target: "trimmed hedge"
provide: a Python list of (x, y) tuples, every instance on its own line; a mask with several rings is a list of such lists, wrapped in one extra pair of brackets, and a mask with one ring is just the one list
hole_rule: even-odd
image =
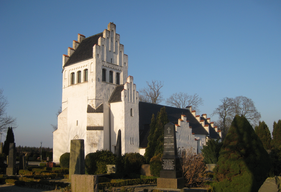
[(65, 153), (61, 155), (60, 160), (60, 166), (63, 168), (69, 168), (70, 154), (71, 153)]
[(157, 179), (155, 178), (153, 179), (135, 179), (121, 180), (115, 181), (113, 180), (112, 182), (100, 183), (98, 184), (98, 188), (102, 190), (107, 188), (116, 187), (120, 187), (130, 185), (148, 184), (155, 184), (157, 183)]
[(125, 176), (129, 176), (130, 178), (139, 177), (142, 164), (146, 163), (145, 162), (145, 158), (143, 156), (138, 153), (126, 153), (123, 158), (124, 166), (124, 170)]
[(111, 151), (103, 150), (102, 151), (98, 151), (94, 153), (88, 153), (85, 159), (85, 168), (87, 173), (90, 174), (102, 174), (107, 173), (107, 169), (106, 165), (109, 164), (115, 164), (116, 162), (116, 155), (114, 155)]

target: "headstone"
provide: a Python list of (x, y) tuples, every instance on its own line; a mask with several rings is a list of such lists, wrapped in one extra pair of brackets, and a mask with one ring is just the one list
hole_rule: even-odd
[(15, 147), (15, 143), (10, 143), (9, 146), (9, 150), (8, 163), (8, 167), (6, 169), (6, 175), (10, 176), (15, 175), (16, 171), (16, 156)]
[(98, 192), (98, 176), (96, 175), (85, 175), (73, 174), (71, 178), (71, 191), (74, 192)]
[(107, 167), (107, 174), (116, 173), (116, 165), (109, 164), (105, 166)]
[(21, 154), (19, 159), (20, 159), (19, 165), (19, 169), (24, 169), (25, 170), (27, 166), (26, 165), (26, 160), (25, 155)]
[(74, 174), (85, 174), (85, 167), (84, 150), (84, 140), (82, 139), (74, 139), (76, 140), (71, 140), (70, 155), (69, 172), (69, 179), (71, 179), (71, 175)]
[(167, 123), (164, 127), (164, 147), (162, 161), (162, 169), (160, 172), (160, 178), (157, 179), (157, 187), (160, 188), (174, 188), (178, 189), (184, 187), (184, 182), (180, 160), (177, 153), (177, 146), (176, 142), (175, 125), (172, 123)]

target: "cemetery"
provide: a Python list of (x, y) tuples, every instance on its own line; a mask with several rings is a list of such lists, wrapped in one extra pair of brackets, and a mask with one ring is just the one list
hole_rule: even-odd
[[(198, 116), (191, 106), (180, 108), (160, 105), (141, 101), (132, 76), (128, 76), (128, 56), (124, 52), (124, 45), (120, 44), (120, 35), (116, 33), (116, 27), (115, 23), (109, 23), (107, 28), (102, 32), (87, 38), (83, 35), (78, 34), (78, 39), (73, 41), (73, 47), (68, 49), (68, 55), (63, 55), (62, 68), (62, 110), (58, 117), (58, 127), (53, 133), (53, 150), (43, 157), (41, 152), (40, 157), (17, 150), (12, 128), (8, 128), (6, 140), (0, 147), (0, 184), (7, 184), (30, 188), (70, 192), (127, 191), (191, 191), (214, 192), (233, 191), (258, 192), (281, 191), (281, 120), (274, 124), (272, 140), (267, 126), (262, 122), (254, 128), (244, 115), (235, 115), (223, 138), (222, 131), (204, 114)], [(31, 162), (37, 160), (37, 164), (32, 166)]]

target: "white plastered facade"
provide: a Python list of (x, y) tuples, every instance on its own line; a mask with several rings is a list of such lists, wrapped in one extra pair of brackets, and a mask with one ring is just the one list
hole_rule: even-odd
[[(101, 150), (111, 150), (114, 154), (117, 141), (118, 131), (121, 130), (121, 153), (137, 152), (144, 155), (145, 149), (139, 147), (139, 96), (132, 76), (128, 76), (128, 57), (124, 52), (124, 47), (120, 42), (120, 35), (116, 33), (116, 27), (114, 23), (109, 23), (107, 28), (100, 35), (97, 42), (92, 48), (92, 57), (69, 65), (65, 65), (82, 41), (86, 39), (83, 35), (78, 34), (78, 40), (73, 42), (73, 48), (68, 48), (68, 55), (63, 55), (62, 63), (63, 67), (62, 80), (62, 111), (58, 117), (58, 129), (53, 132), (53, 161), (58, 162), (62, 154), (70, 151), (70, 141), (73, 139), (84, 139), (85, 155)], [(195, 153), (200, 152), (202, 148), (206, 143), (206, 135), (194, 135), (185, 116), (182, 115), (176, 125), (177, 145), (179, 150), (191, 148)], [(114, 91), (120, 84), (124, 86), (120, 93), (122, 98), (109, 102)], [(195, 113), (191, 112), (199, 121)]]

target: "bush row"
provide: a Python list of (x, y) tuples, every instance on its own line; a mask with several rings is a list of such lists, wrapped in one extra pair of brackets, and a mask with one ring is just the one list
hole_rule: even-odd
[(105, 188), (118, 187), (130, 185), (149, 184), (155, 184), (157, 183), (157, 179), (155, 178), (153, 179), (136, 179), (122, 180), (113, 182), (99, 183), (98, 186), (99, 189), (102, 190), (107, 189)]
[[(85, 162), (85, 167), (86, 173), (91, 174), (103, 174), (107, 173), (107, 169), (106, 165), (111, 164), (117, 165), (116, 166), (116, 173), (121, 177), (131, 177), (129, 178), (139, 177), (140, 173), (141, 165), (145, 163), (145, 158), (141, 155), (138, 153), (128, 153), (121, 157), (118, 157), (110, 151), (104, 150), (100, 151), (98, 151), (94, 153), (90, 153), (86, 155)], [(60, 158), (60, 163), (61, 167), (66, 168), (70, 167), (69, 166), (69, 160), (70, 156), (69, 153), (64, 153)]]

